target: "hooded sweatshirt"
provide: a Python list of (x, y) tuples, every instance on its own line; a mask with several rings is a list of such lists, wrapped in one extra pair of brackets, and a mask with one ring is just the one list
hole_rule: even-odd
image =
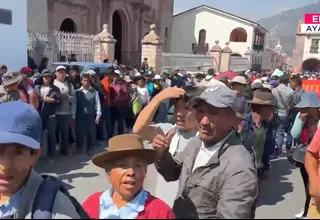
[[(38, 97), (49, 97), (55, 99), (55, 101), (54, 103), (50, 103), (42, 101), (40, 101), (38, 111), (39, 111), (41, 115), (48, 116), (54, 116), (57, 108), (60, 103), (60, 91), (58, 87), (52, 84), (51, 86), (47, 88), (43, 86), (43, 81), (42, 79), (44, 74), (47, 73), (45, 69), (40, 76), (39, 85), (35, 86), (34, 90)], [(53, 81), (53, 76), (52, 79)]]

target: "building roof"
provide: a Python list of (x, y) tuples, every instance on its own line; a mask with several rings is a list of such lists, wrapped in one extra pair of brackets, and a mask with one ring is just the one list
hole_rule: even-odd
[(203, 8), (208, 9), (208, 10), (220, 13), (234, 18), (238, 20), (246, 22), (259, 27), (268, 32), (268, 30), (267, 30), (259, 24), (250, 20), (246, 19), (241, 17), (224, 11), (207, 5), (202, 5), (195, 7), (185, 11), (177, 14), (172, 17), (176, 17), (190, 12), (196, 10)]

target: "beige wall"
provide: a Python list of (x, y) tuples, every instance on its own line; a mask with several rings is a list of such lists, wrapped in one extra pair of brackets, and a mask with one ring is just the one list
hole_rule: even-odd
[(47, 0), (27, 0), (27, 25), (28, 31), (35, 33), (47, 33), (48, 31), (48, 19)]

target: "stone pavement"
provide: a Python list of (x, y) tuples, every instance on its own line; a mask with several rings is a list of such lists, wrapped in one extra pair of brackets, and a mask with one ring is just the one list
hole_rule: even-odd
[[(285, 158), (280, 158), (272, 161), (272, 165), (268, 182), (264, 182), (260, 203), (257, 209), (256, 218), (269, 218), (273, 219), (278, 218), (287, 219), (294, 218), (294, 215), (298, 213), (302, 207), (304, 202), (304, 194), (303, 185), (299, 170), (290, 165)], [(90, 157), (83, 155), (68, 158), (60, 156), (54, 164), (47, 164), (42, 161), (35, 167), (38, 172), (57, 173), (60, 177), (67, 185), (72, 195), (76, 197), (81, 203), (90, 195), (95, 192), (104, 190), (110, 186), (104, 171), (95, 167), (90, 161)], [(147, 178), (145, 182), (145, 188), (152, 192), (154, 189), (154, 185), (149, 183), (154, 183), (156, 177), (154, 167), (150, 166), (148, 171)], [(98, 152), (102, 150), (102, 148), (100, 148), (95, 150)], [(168, 189), (168, 193), (170, 193), (170, 189)]]

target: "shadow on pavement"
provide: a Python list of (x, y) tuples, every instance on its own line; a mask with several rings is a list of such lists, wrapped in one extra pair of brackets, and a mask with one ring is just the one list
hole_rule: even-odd
[(288, 176), (292, 173), (293, 169), (297, 169), (294, 166), (289, 163), (286, 157), (282, 157), (271, 161), (271, 167), (269, 173), (269, 179), (262, 183), (261, 191), (259, 197), (258, 206), (269, 205), (275, 205), (279, 202), (285, 199), (284, 196), (288, 193), (293, 192), (293, 185), (289, 180), (287, 176)]
[[(79, 155), (74, 155), (70, 157), (62, 156), (57, 156), (55, 162), (51, 164), (47, 162), (47, 159), (40, 159), (38, 163), (36, 164), (35, 169), (38, 173), (54, 173), (58, 175), (63, 180), (67, 180), (71, 183), (73, 178), (83, 177), (86, 178), (93, 177), (99, 175), (96, 173), (84, 173), (83, 174), (82, 169), (89, 164), (92, 158), (93, 157), (89, 157), (86, 153), (83, 153)], [(94, 155), (99, 153), (105, 151), (105, 148), (101, 146), (95, 149), (94, 150)]]
[(62, 180), (64, 184), (64, 187), (68, 190), (75, 188), (73, 185), (72, 187), (73, 179), (81, 177), (84, 178), (90, 178), (95, 177), (99, 175), (98, 173), (88, 173), (78, 172), (80, 173), (69, 174), (65, 174), (59, 175), (60, 180)]

